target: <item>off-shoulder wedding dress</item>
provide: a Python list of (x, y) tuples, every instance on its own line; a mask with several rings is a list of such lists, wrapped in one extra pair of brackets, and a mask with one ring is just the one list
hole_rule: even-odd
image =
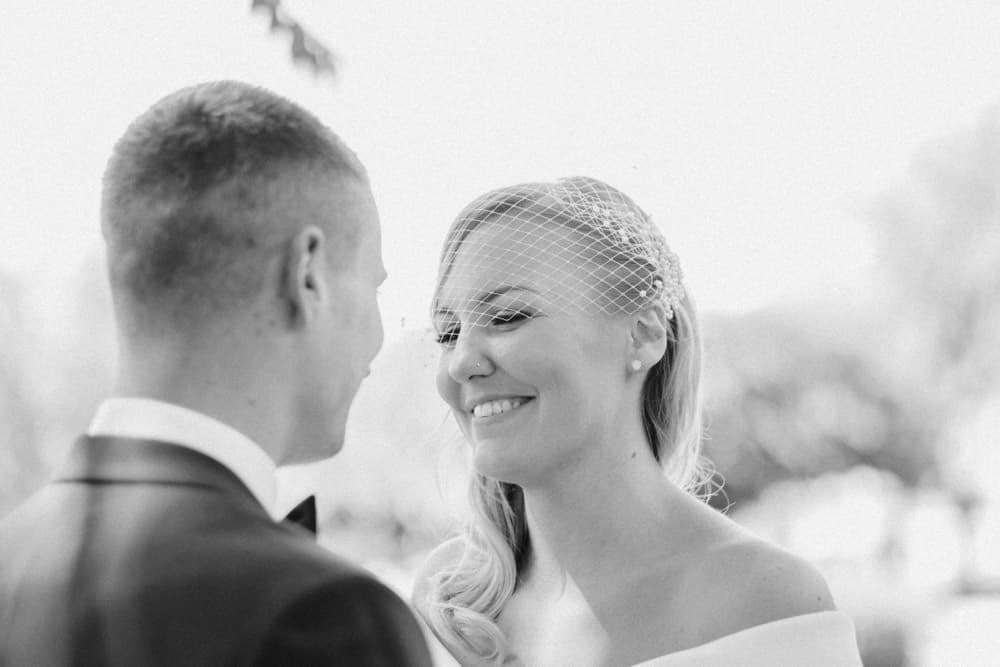
[[(862, 667), (853, 623), (849, 616), (840, 611), (824, 611), (787, 618), (749, 628), (692, 648), (675, 652), (638, 663), (634, 667)], [(469, 664), (457, 661), (428, 633), (428, 637), (436, 651), (436, 662), (439, 666)], [(511, 655), (504, 664), (505, 667), (532, 667)]]
[(824, 611), (792, 617), (749, 628), (692, 648), (672, 653), (639, 663), (633, 667), (729, 667), (736, 665), (743, 667), (861, 667), (861, 661), (857, 646), (854, 626), (849, 616), (840, 611)]

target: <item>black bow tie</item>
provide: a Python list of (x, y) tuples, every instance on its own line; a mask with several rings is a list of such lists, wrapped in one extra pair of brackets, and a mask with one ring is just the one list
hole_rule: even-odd
[(315, 535), (317, 530), (316, 500), (314, 495), (311, 495), (294, 507), (286, 516), (284, 521), (296, 524), (304, 528)]

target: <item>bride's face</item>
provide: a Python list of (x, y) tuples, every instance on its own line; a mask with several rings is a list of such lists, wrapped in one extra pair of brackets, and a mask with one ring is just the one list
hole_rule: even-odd
[(615, 428), (629, 411), (639, 410), (625, 390), (630, 339), (626, 318), (598, 314), (592, 303), (600, 297), (591, 277), (594, 267), (580, 258), (573, 232), (551, 225), (535, 225), (529, 235), (519, 230), (515, 237), (503, 217), (478, 227), (462, 243), (437, 294), (435, 323), (442, 349), (436, 385), (472, 447), (476, 470), (490, 477), (528, 487), (564, 469), (601, 454), (603, 444), (614, 441)]

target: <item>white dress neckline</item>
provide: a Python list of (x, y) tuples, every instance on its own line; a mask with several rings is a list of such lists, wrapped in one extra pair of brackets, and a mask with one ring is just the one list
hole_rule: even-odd
[(736, 664), (746, 667), (809, 665), (813, 667), (861, 667), (854, 626), (849, 616), (839, 611), (822, 611), (782, 619), (751, 627), (691, 648), (667, 654), (633, 665), (633, 667), (712, 667)]

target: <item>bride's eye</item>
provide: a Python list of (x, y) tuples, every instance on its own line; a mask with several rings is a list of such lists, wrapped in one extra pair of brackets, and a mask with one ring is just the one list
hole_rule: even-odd
[(459, 334), (459, 328), (457, 325), (453, 325), (445, 328), (438, 333), (437, 338), (437, 344), (445, 346), (453, 346), (457, 339)]
[(529, 315), (528, 313), (522, 311), (510, 309), (506, 309), (495, 312), (491, 317), (489, 322), (493, 325), (498, 325), (513, 324), (528, 319)]

